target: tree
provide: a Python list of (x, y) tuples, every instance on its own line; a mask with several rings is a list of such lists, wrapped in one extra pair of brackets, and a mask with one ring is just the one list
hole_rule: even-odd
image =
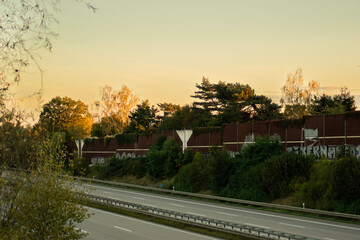
[[(58, 178), (57, 174), (62, 173), (62, 167), (56, 156), (57, 148), (64, 146), (58, 142), (46, 143), (44, 139), (27, 127), (23, 127), (24, 119), (12, 110), (7, 109), (5, 104), (8, 99), (8, 91), (11, 86), (19, 82), (24, 69), (34, 62), (42, 74), (38, 61), (39, 57), (39, 50), (43, 49), (51, 51), (52, 47), (51, 40), (56, 34), (51, 31), (51, 26), (56, 20), (54, 13), (58, 11), (57, 7), (60, 2), (59, 0), (1, 0), (0, 5), (0, 126), (0, 153), (1, 157), (0, 172), (0, 239), (78, 239), (85, 235), (79, 230), (75, 229), (75, 225), (87, 218), (86, 209), (79, 205), (80, 201), (71, 184), (71, 179), (65, 178)], [(14, 178), (9, 178), (8, 166), (22, 168), (33, 167), (29, 173), (19, 172)], [(95, 9), (89, 4), (85, 3), (90, 8)], [(78, 132), (74, 127), (73, 132)]]
[(68, 140), (76, 138), (82, 138), (89, 135), (91, 130), (92, 119), (90, 114), (88, 111), (88, 106), (80, 101), (76, 101), (68, 97), (64, 97), (62, 98), (58, 96), (54, 98), (49, 102), (43, 106), (43, 109), (40, 115), (38, 126), (41, 129), (43, 129), (51, 133), (58, 132), (64, 132)]
[(14, 111), (10, 111), (4, 112), (0, 116), (0, 166), (3, 164), (9, 167), (18, 167), (27, 168), (31, 163), (34, 159), (33, 152), (33, 147), (37, 139), (36, 134), (32, 133), (31, 128), (22, 125), (22, 116), (18, 114)]
[(129, 123), (129, 115), (138, 102), (139, 100), (131, 91), (128, 87), (124, 86), (119, 90), (114, 90), (109, 86), (106, 85), (104, 88), (101, 88), (101, 101), (95, 102), (95, 106), (100, 110), (100, 114), (95, 114), (95, 118), (96, 117), (100, 118), (99, 125), (95, 126), (98, 128), (100, 127), (102, 132), (101, 135), (104, 136), (109, 135), (113, 135), (118, 133), (122, 133)]
[(281, 107), (277, 104), (272, 102), (272, 99), (265, 97), (267, 96), (259, 95), (255, 95), (249, 99), (249, 103), (251, 107), (252, 119), (260, 121), (264, 121), (277, 119), (281, 119), (283, 116), (280, 112)]
[(150, 104), (148, 100), (146, 100), (141, 103), (137, 105), (135, 110), (130, 115), (130, 123), (126, 130), (127, 134), (128, 133), (149, 134), (154, 133), (156, 130), (158, 126), (158, 120), (156, 116), (157, 111), (158, 111), (154, 106), (150, 106)]
[(214, 115), (221, 111), (233, 103), (237, 102), (238, 103), (242, 102), (248, 99), (254, 95), (254, 91), (249, 85), (245, 85), (238, 83), (227, 83), (219, 81), (217, 84), (210, 83), (208, 79), (203, 77), (201, 84), (196, 84), (196, 86), (199, 90), (194, 93), (196, 94), (191, 97), (201, 100), (200, 102), (194, 102), (195, 107), (204, 109), (210, 111)]
[(94, 123), (93, 124), (91, 130), (91, 136), (94, 137), (104, 137), (110, 135), (115, 135), (119, 133), (119, 129), (116, 127), (122, 125), (121, 119), (117, 116), (113, 115), (115, 116), (103, 117), (100, 122)]
[(350, 95), (350, 91), (345, 87), (340, 89), (340, 94), (333, 96), (334, 97), (323, 94), (321, 97), (315, 97), (312, 106), (311, 113), (314, 114), (333, 114), (344, 113), (350, 111), (355, 111), (356, 109), (354, 96)]
[(166, 117), (163, 117), (159, 127), (158, 130), (169, 130), (189, 128), (203, 127), (208, 125), (212, 118), (211, 113), (203, 109), (197, 108), (194, 107), (189, 105), (184, 105), (186, 106), (180, 107), (171, 115), (167, 115)]
[(163, 114), (163, 118), (172, 116), (174, 113), (180, 109), (180, 105), (170, 103), (166, 103), (166, 102), (164, 103), (159, 103), (158, 106), (161, 112), (162, 110)]
[(319, 83), (313, 80), (309, 82), (307, 87), (303, 86), (304, 81), (301, 67), (300, 69), (299, 67), (294, 74), (289, 73), (285, 85), (281, 89), (282, 95), (283, 95), (280, 101), (284, 109), (284, 113), (286, 118), (293, 119), (301, 118), (305, 115), (309, 114), (311, 110), (311, 105), (314, 97), (318, 95)]
[(274, 103), (273, 104), (271, 99), (261, 95), (255, 95), (255, 91), (248, 85), (237, 83), (226, 83), (221, 81), (216, 84), (211, 84), (208, 79), (203, 78), (202, 83), (195, 86), (199, 89), (192, 97), (199, 99), (201, 102), (194, 102), (194, 107), (210, 113), (212, 117), (208, 124), (211, 125), (220, 125), (223, 123), (246, 122), (251, 119), (260, 120), (269, 120), (277, 118), (281, 116), (279, 111), (281, 107)]
[(38, 162), (27, 172), (9, 172), (4, 168), (0, 168), (0, 173), (6, 173), (7, 177), (5, 178), (0, 177), (0, 217), (0, 238), (5, 240), (10, 239), (23, 239), (27, 240), (34, 239), (79, 239), (86, 235), (80, 230), (76, 228), (77, 224), (90, 217), (86, 208), (82, 206), (78, 193), (81, 193), (79, 189), (74, 190), (72, 183), (72, 178), (64, 176), (59, 179), (58, 174), (65, 174), (63, 170), (63, 161), (61, 161), (63, 154), (57, 140), (46, 139), (39, 142), (35, 145)]

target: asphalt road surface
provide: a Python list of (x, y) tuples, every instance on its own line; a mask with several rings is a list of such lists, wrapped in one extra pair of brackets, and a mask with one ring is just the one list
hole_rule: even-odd
[(83, 239), (87, 240), (158, 240), (181, 240), (185, 239), (204, 240), (216, 240), (216, 238), (211, 237), (178, 229), (141, 220), (96, 209), (90, 208), (88, 213), (95, 213), (92, 217), (81, 224), (77, 227), (82, 231), (88, 233), (88, 236)]
[(150, 193), (130, 190), (106, 186), (88, 184), (84, 184), (85, 187), (90, 187), (91, 194), (144, 205), (164, 209), (216, 219), (268, 229), (319, 239), (328, 240), (360, 240), (360, 225), (323, 220), (312, 218), (277, 213), (227, 205), (206, 202)]

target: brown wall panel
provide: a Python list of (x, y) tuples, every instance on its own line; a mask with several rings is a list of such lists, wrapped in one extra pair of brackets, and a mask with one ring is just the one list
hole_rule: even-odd
[(210, 137), (209, 133), (203, 133), (205, 134), (201, 134), (197, 136), (195, 136), (195, 142), (196, 146), (209, 146), (210, 142), (209, 136)]
[(287, 141), (301, 141), (302, 139), (302, 126), (298, 125), (289, 125), (287, 128)]
[(210, 142), (209, 146), (221, 146), (223, 145), (222, 140), (222, 132), (220, 131), (218, 132), (216, 132), (210, 133)]
[(226, 142), (238, 142), (237, 128), (237, 124), (235, 123), (233, 124), (227, 124), (224, 126), (223, 137), (223, 141)]
[(305, 128), (308, 129), (318, 129), (318, 136), (321, 137), (323, 136), (324, 129), (323, 128), (323, 124), (324, 118), (321, 114), (320, 116), (316, 116), (306, 117), (305, 122)]
[[(337, 136), (344, 136), (345, 133), (344, 128), (344, 124), (345, 118), (344, 114), (338, 114), (334, 115), (326, 115), (325, 118), (325, 133), (326, 137)], [(327, 139), (326, 141), (326, 146), (327, 144)]]
[[(256, 136), (272, 135), (276, 134), (280, 136), (283, 142), (287, 139), (287, 144), (283, 143), (284, 148), (289, 147), (312, 146), (326, 145), (327, 146), (340, 146), (346, 144), (357, 146), (360, 145), (360, 138), (355, 138), (355, 136), (360, 136), (360, 116), (360, 112), (355, 112), (346, 115), (342, 114), (306, 117), (304, 124), (300, 121), (291, 122), (286, 120), (262, 122), (253, 122), (224, 125), (223, 132), (204, 133), (196, 136), (192, 135), (188, 142), (188, 146), (199, 152), (208, 153), (210, 149), (207, 147), (215, 145), (220, 146), (224, 144), (226, 149), (233, 152), (237, 152), (241, 150), (241, 142), (250, 141), (253, 131)], [(165, 131), (160, 134), (155, 134), (148, 136), (139, 136), (137, 143), (119, 145), (115, 139), (106, 140), (102, 139), (94, 139), (90, 144), (84, 145), (83, 152), (90, 151), (82, 154), (88, 158), (95, 157), (109, 157), (114, 155), (106, 152), (116, 151), (119, 153), (136, 153), (136, 155), (144, 155), (148, 151), (138, 151), (142, 149), (149, 149), (156, 141), (159, 136), (172, 137), (182, 146), (182, 142), (174, 129), (169, 131)], [(318, 129), (318, 139), (315, 143), (309, 140), (302, 142), (303, 127), (306, 129)], [(345, 138), (345, 126), (344, 122), (346, 118), (346, 141)], [(324, 134), (327, 138), (324, 140)], [(76, 149), (76, 145), (72, 148)]]
[(348, 117), (346, 120), (346, 135), (349, 136), (360, 136), (360, 118), (356, 117)]
[(261, 137), (265, 136), (269, 136), (270, 132), (269, 131), (269, 123), (267, 122), (254, 122), (253, 125), (254, 134), (255, 138), (260, 136)]
[(239, 141), (240, 142), (245, 142), (247, 136), (250, 136), (252, 133), (252, 122), (247, 122), (249, 123), (239, 123), (238, 127)]
[(273, 135), (279, 136), (281, 141), (285, 141), (286, 137), (286, 128), (279, 126), (279, 124), (275, 124), (277, 123), (273, 121), (268, 123), (270, 124), (268, 125), (270, 130), (270, 136), (275, 136)]

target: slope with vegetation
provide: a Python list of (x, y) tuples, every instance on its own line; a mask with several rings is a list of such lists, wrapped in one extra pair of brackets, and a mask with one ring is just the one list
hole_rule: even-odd
[(172, 138), (160, 138), (151, 148), (146, 157), (119, 159), (111, 158), (106, 166), (98, 165), (84, 168), (86, 175), (102, 179), (113, 180), (155, 186), (163, 185), (167, 188), (190, 192), (201, 193), (248, 200), (287, 204), (300, 207), (304, 202), (307, 207), (356, 214), (360, 214), (360, 187), (357, 183), (360, 179), (360, 160), (348, 154), (344, 151), (338, 155), (338, 159), (331, 161), (324, 158), (317, 162), (313, 156), (306, 156), (299, 154), (283, 152), (281, 146), (277, 140), (264, 137), (257, 139), (255, 144), (249, 145), (243, 148), (241, 153), (232, 158), (227, 151), (213, 148), (207, 156), (189, 149), (182, 153), (180, 147)]

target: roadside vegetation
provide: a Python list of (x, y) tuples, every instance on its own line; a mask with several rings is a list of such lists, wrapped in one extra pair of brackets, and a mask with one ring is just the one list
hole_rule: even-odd
[[(227, 151), (213, 147), (207, 156), (189, 149), (182, 153), (180, 146), (171, 138), (166, 139), (160, 138), (151, 148), (146, 157), (118, 159), (114, 157), (108, 160), (108, 164), (103, 166), (98, 165), (89, 167), (87, 164), (83, 164), (82, 175), (93, 178), (118, 181), (151, 186), (160, 187), (182, 191), (207, 194), (247, 200), (286, 204), (301, 207), (304, 202), (306, 207), (311, 208), (355, 214), (360, 214), (360, 187), (358, 183), (360, 179), (360, 161), (344, 151), (338, 155), (338, 160), (328, 160), (324, 158), (317, 161), (314, 156), (306, 156), (299, 154), (283, 152), (279, 140), (264, 137), (256, 139), (256, 143), (243, 148), (241, 153), (232, 158)], [(82, 159), (78, 159), (74, 162), (86, 162)]]

